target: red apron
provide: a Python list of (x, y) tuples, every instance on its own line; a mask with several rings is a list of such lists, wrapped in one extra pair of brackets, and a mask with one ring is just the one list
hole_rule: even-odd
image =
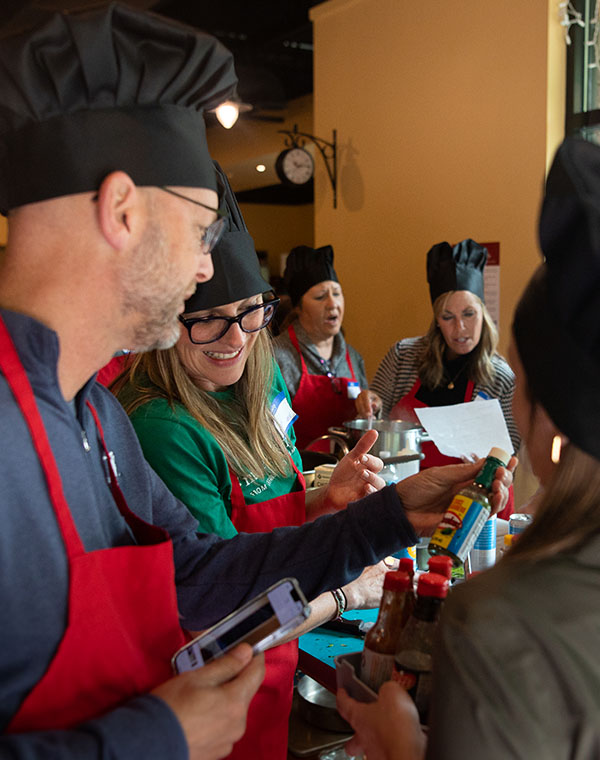
[[(389, 416), (390, 419), (409, 419), (420, 424), (418, 418), (414, 412), (415, 408), (426, 408), (427, 405), (416, 398), (416, 394), (421, 386), (421, 382), (418, 378), (407, 395), (400, 399), (392, 409)], [(425, 469), (429, 467), (463, 463), (461, 459), (443, 455), (432, 441), (424, 441), (421, 446), (422, 452), (425, 456), (421, 463), (420, 468)], [(497, 516), (503, 519), (508, 519), (514, 510), (514, 496), (513, 489), (511, 485), (507, 505)], [(471, 402), (475, 384), (469, 379), (465, 393), (464, 402)]]
[[(19, 732), (70, 728), (113, 709), (128, 699), (146, 692), (173, 676), (169, 658), (187, 640), (179, 624), (175, 589), (172, 544), (166, 531), (146, 523), (129, 510), (111, 465), (111, 490), (118, 507), (139, 544), (86, 552), (64, 496), (60, 476), (30, 384), (4, 323), (0, 317), (0, 366), (24, 416), (46, 477), (50, 497), (65, 546), (69, 571), (68, 616), (63, 637), (44, 675), (28, 694), (7, 727), (6, 732)], [(96, 422), (103, 447), (110, 462), (97, 413), (87, 402)]]
[(107, 387), (121, 374), (129, 360), (130, 355), (120, 355), (112, 358), (98, 373), (96, 379), (98, 382)]
[[(346, 348), (346, 360), (351, 372), (351, 378), (340, 378), (309, 374), (293, 326), (289, 325), (288, 332), (291, 341), (300, 356), (302, 373), (298, 389), (292, 401), (293, 408), (298, 417), (294, 424), (297, 448), (301, 450), (318, 437), (327, 433), (330, 426), (337, 426), (356, 417), (355, 399), (348, 398), (348, 383), (356, 380), (349, 353)], [(323, 446), (310, 447), (325, 452), (330, 448), (326, 442)]]
[[(287, 757), (288, 725), (293, 693), (293, 680), (298, 658), (298, 641), (293, 641), (268, 650), (265, 654), (266, 673), (262, 685), (250, 704), (245, 733), (242, 739), (238, 741), (229, 757), (235, 760), (283, 760)], [(305, 480), (292, 462), (302, 489), (258, 504), (247, 505), (237, 477), (230, 468), (232, 487), (232, 522), (239, 532), (269, 532), (277, 527), (302, 524), (305, 520)]]

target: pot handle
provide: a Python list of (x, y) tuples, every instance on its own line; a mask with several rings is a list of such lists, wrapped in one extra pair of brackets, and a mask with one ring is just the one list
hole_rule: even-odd
[(349, 449), (346, 440), (336, 434), (327, 434), (320, 436), (310, 442), (304, 449), (309, 450), (315, 443), (323, 441), (329, 441), (335, 444), (340, 448), (342, 453), (342, 457), (349, 453)]
[(328, 428), (328, 433), (341, 438), (347, 443), (351, 443), (351, 435), (350, 431), (344, 428), (340, 427), (333, 426)]
[(399, 464), (424, 459), (425, 455), (423, 453), (419, 453), (415, 452), (414, 454), (399, 455), (382, 458), (380, 457), (384, 465), (391, 464)]

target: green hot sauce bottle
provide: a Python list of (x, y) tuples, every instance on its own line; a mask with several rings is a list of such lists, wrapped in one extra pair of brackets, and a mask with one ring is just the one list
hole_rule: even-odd
[(430, 555), (441, 554), (451, 557), (455, 566), (459, 566), (463, 564), (491, 512), (491, 507), (489, 499), (496, 469), (500, 466), (507, 466), (510, 457), (503, 449), (492, 448), (486, 459), (484, 466), (473, 483), (462, 489), (453, 499), (442, 520), (437, 527), (430, 541), (428, 548)]

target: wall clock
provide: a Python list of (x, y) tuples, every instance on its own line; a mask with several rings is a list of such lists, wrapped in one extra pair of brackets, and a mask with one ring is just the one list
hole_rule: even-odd
[(275, 169), (278, 176), (283, 183), (293, 186), (298, 186), (306, 184), (314, 175), (314, 162), (311, 154), (304, 148), (297, 146), (282, 151), (276, 159)]

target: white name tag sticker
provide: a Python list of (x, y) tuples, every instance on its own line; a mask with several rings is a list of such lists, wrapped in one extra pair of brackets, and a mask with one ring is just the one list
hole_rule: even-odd
[(284, 391), (281, 391), (273, 400), (271, 406), (271, 411), (276, 422), (283, 433), (287, 434), (289, 428), (298, 417), (290, 405)]
[(359, 396), (361, 391), (359, 385), (357, 381), (349, 381), (347, 384), (347, 397), (350, 399), (355, 399)]

